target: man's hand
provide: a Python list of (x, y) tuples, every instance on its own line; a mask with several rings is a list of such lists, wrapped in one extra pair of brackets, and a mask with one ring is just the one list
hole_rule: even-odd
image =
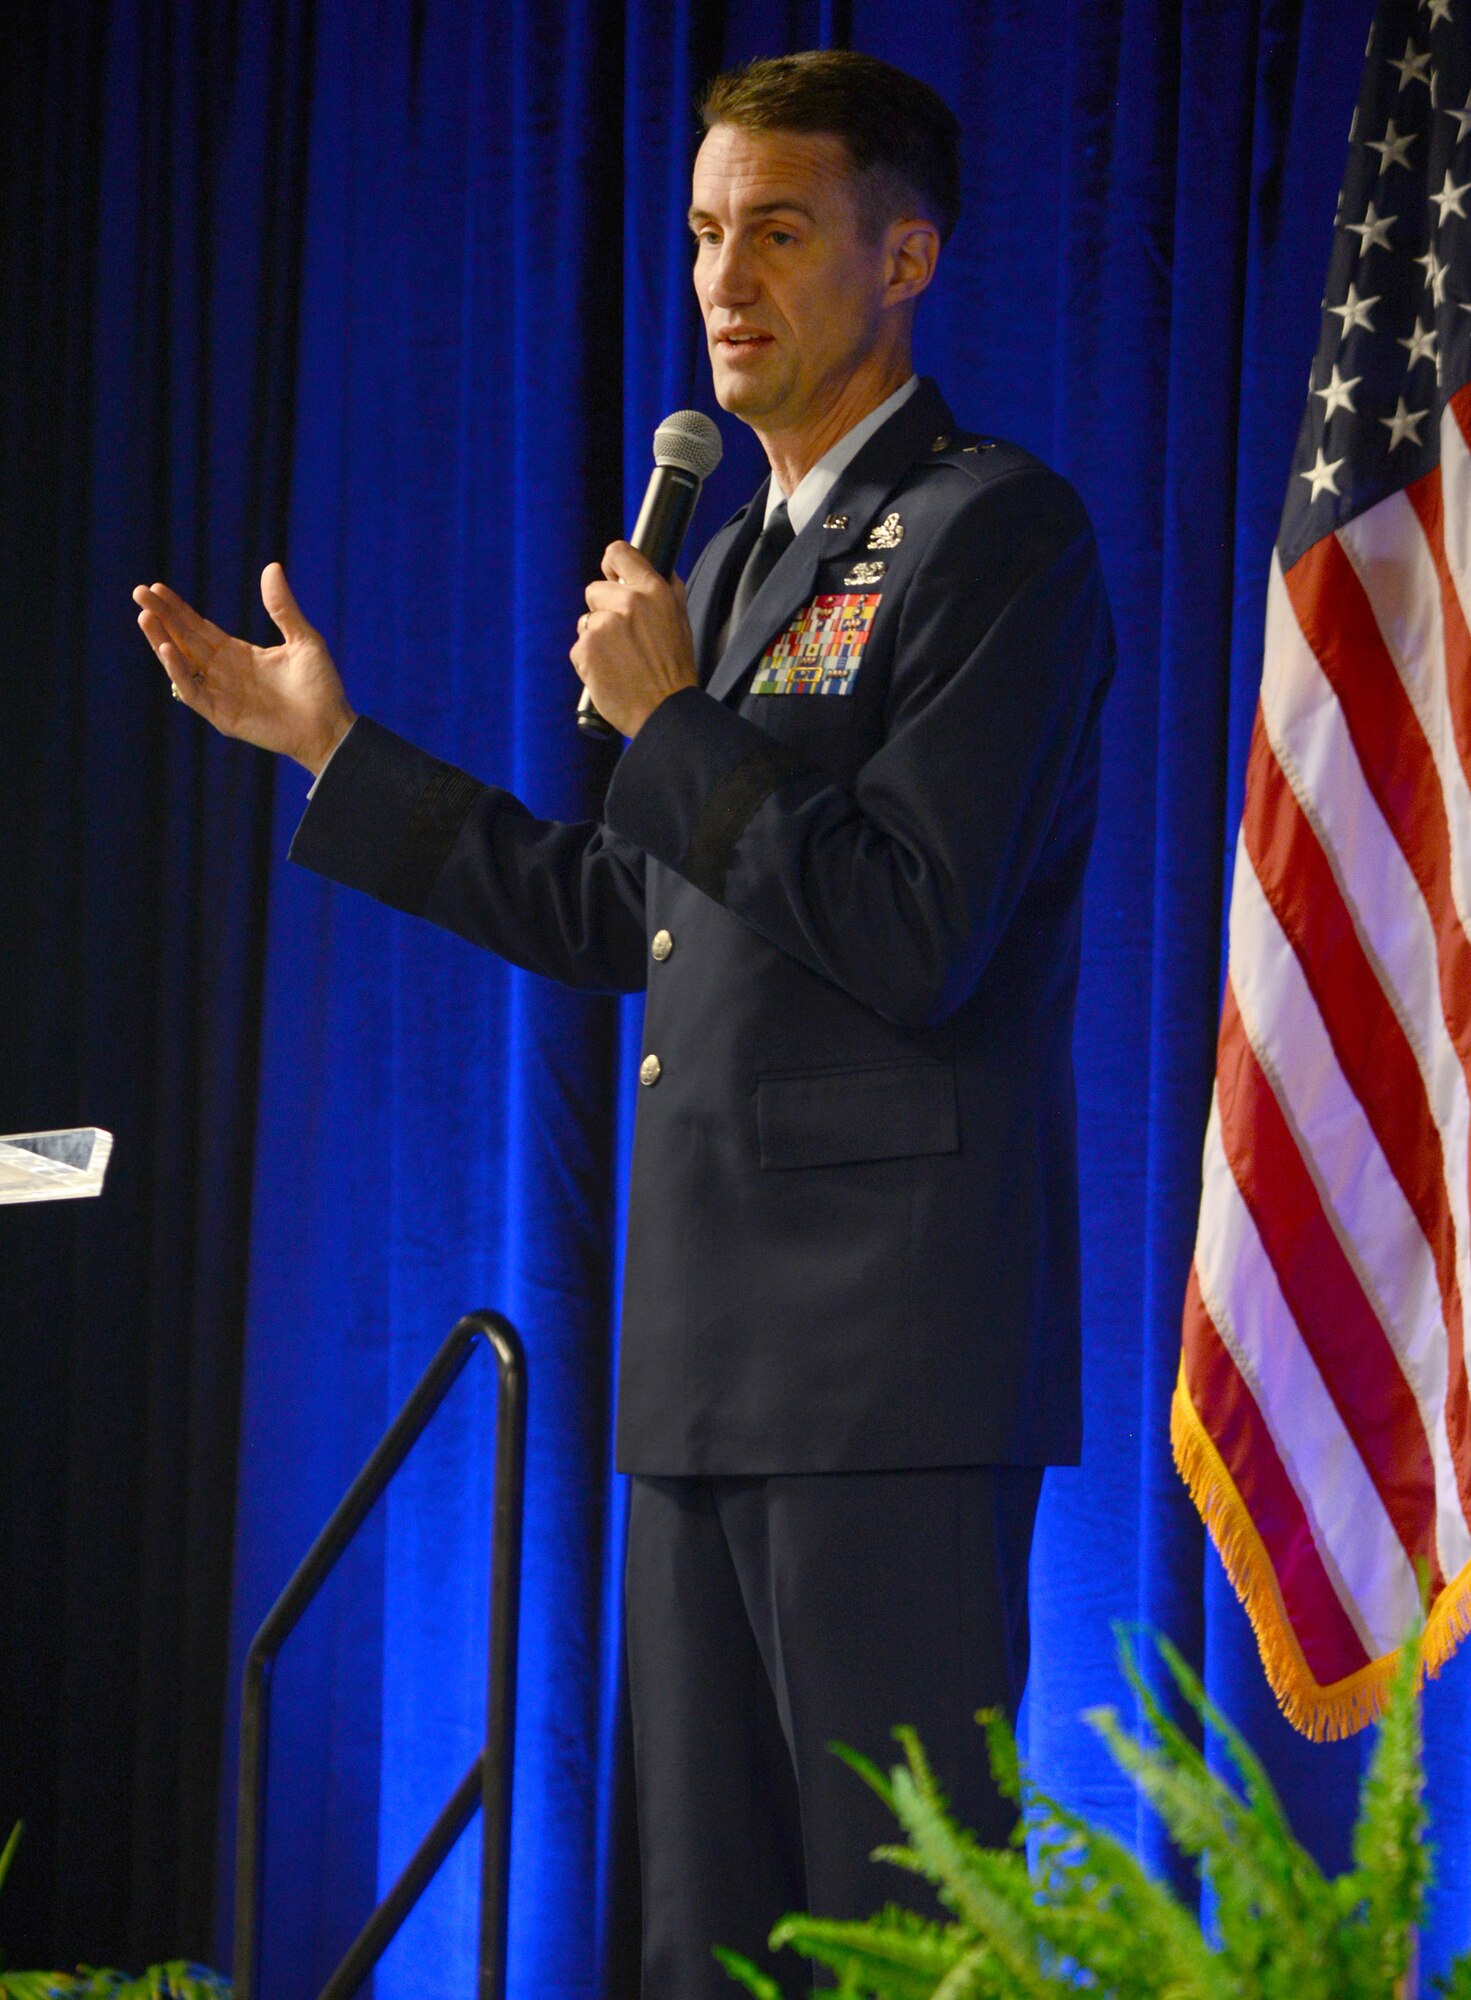
[(601, 562), (605, 580), (589, 583), (585, 595), (590, 610), (579, 620), (579, 637), (569, 653), (575, 668), (588, 687), (599, 715), (630, 739), (665, 698), (682, 688), (699, 685), (683, 583), (677, 578), (667, 583), (647, 560), (626, 541), (610, 543)]
[(279, 563), (272, 563), (263, 571), (261, 587), (264, 606), (282, 635), (283, 644), (263, 649), (226, 634), (161, 582), (136, 588), (132, 596), (140, 608), (138, 622), (165, 669), (179, 699), (223, 733), (289, 756), (317, 775), (355, 718), (325, 642), (303, 617)]

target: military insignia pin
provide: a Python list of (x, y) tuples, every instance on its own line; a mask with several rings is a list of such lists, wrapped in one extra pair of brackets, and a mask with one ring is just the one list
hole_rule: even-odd
[(857, 563), (843, 578), (844, 586), (864, 586), (873, 584), (882, 578), (887, 566), (883, 561)]
[(879, 593), (865, 594), (826, 594), (818, 596), (796, 616), (761, 659), (750, 690), (755, 695), (816, 695), (847, 696), (852, 692), (875, 615), (882, 601)]
[(870, 533), (866, 546), (871, 550), (896, 548), (902, 541), (905, 529), (898, 511), (888, 514)]
[(840, 531), (846, 529), (849, 523), (849, 516), (845, 513), (830, 513), (823, 521), (823, 528), (827, 531)]

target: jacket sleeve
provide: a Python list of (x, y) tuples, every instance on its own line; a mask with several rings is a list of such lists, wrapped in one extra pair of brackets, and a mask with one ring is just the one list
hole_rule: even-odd
[(526, 969), (593, 991), (635, 991), (645, 985), (644, 854), (601, 825), (537, 820), (512, 796), (428, 755), (366, 717), (360, 717), (323, 772), (294, 838), (289, 858), (327, 877), (368, 893), (394, 908), (427, 918)]
[(1091, 528), (1070, 486), (1042, 468), (1024, 468), (967, 495), (926, 550), (901, 602), (884, 742), (847, 787), (811, 768), (747, 717), (692, 688), (666, 699), (639, 732), (614, 774), (604, 812), (612, 830), (688, 879), (779, 948), (897, 1024), (924, 1025), (943, 1019), (971, 994), (1039, 864), (1060, 805), (1092, 764), (1099, 705), (1112, 668), (1111, 626)]

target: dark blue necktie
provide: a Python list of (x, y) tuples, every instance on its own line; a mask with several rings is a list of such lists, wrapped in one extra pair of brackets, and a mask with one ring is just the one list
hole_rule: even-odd
[(737, 585), (726, 636), (734, 635), (751, 602), (782, 555), (795, 538), (784, 500), (771, 516), (750, 551)]

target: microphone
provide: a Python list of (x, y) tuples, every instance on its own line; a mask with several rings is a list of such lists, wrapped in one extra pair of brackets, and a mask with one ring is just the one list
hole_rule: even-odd
[[(714, 471), (723, 453), (722, 439), (713, 421), (699, 411), (672, 412), (656, 429), (653, 440), (654, 466), (630, 542), (666, 580), (671, 577), (704, 481)], [(585, 685), (577, 707), (577, 725), (585, 733), (607, 739), (616, 738), (619, 732), (597, 712)]]

